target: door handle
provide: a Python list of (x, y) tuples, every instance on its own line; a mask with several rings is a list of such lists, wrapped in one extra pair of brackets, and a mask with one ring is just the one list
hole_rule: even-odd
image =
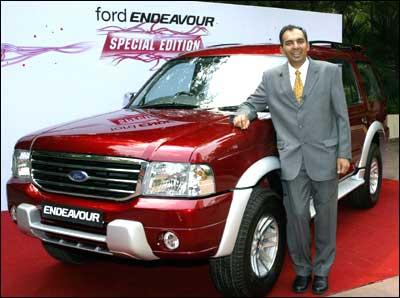
[(362, 117), (361, 120), (362, 123), (366, 125), (368, 124), (367, 118), (366, 117)]

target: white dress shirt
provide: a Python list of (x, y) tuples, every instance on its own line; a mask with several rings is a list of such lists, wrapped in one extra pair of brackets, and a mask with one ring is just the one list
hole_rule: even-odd
[[(303, 64), (298, 70), (299, 70), (301, 74), (300, 75), (303, 86), (304, 87), (305, 85), (307, 73), (309, 65), (309, 60), (307, 57), (305, 61)], [(294, 89), (295, 79), (296, 77), (295, 72), (297, 69), (293, 67), (289, 62), (288, 64), (290, 79), (292, 90)]]

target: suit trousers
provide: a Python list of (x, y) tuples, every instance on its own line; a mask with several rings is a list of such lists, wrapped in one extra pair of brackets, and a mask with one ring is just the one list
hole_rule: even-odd
[[(319, 276), (328, 276), (331, 267), (335, 258), (336, 242), (338, 178), (324, 181), (313, 181), (307, 174), (303, 161), (299, 174), (292, 180), (282, 180), (284, 196), (284, 204), (287, 216), (287, 238), (289, 253), (292, 259), (296, 275), (307, 276), (312, 273)], [(316, 213), (314, 219), (315, 251), (315, 256), (312, 264), (311, 257), (311, 243), (310, 222), (311, 218), (309, 209), (311, 197), (312, 197)]]

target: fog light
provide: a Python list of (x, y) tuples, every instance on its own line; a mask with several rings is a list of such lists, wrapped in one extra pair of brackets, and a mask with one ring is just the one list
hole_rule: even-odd
[(164, 243), (167, 248), (171, 250), (178, 248), (179, 244), (179, 240), (177, 236), (172, 232), (168, 231), (169, 232), (165, 232), (163, 237)]
[(13, 205), (10, 210), (11, 217), (14, 222), (18, 221), (17, 220), (17, 209), (15, 205)]

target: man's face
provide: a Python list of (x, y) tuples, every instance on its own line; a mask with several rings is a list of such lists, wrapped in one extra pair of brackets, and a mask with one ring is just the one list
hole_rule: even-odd
[(283, 41), (283, 45), (280, 48), (281, 52), (287, 57), (289, 62), (293, 67), (298, 68), (305, 62), (309, 49), (309, 45), (302, 31), (298, 29), (292, 29), (294, 30), (289, 30), (284, 33), (282, 37)]

